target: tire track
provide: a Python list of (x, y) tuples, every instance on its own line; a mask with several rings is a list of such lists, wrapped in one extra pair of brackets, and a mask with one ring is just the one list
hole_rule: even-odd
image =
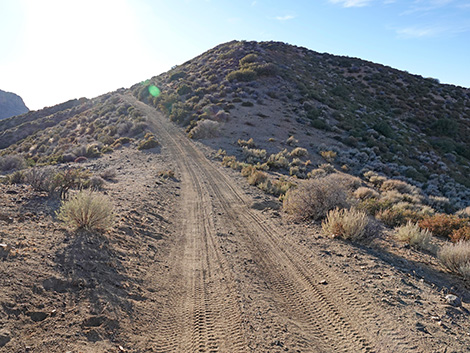
[[(158, 115), (153, 109), (138, 102), (132, 102), (148, 113), (155, 125), (159, 138), (175, 158), (189, 183), (184, 193), (195, 197), (194, 204), (188, 206), (185, 232), (197, 234), (189, 240), (183, 261), (194, 264), (192, 268), (187, 268), (184, 277), (190, 285), (185, 306), (182, 343), (179, 347), (180, 351), (220, 351), (239, 352), (246, 351), (246, 333), (242, 324), (242, 311), (234, 295), (238, 289), (230, 271), (229, 261), (236, 261), (221, 254), (213, 220), (215, 215), (209, 211), (212, 206), (223, 211), (220, 218), (225, 230), (231, 229), (237, 234), (239, 242), (253, 258), (260, 276), (269, 284), (269, 290), (273, 292), (280, 312), (296, 322), (303, 333), (293, 338), (299, 346), (309, 351), (334, 352), (399, 352), (408, 350), (415, 345), (405, 339), (389, 314), (358, 296), (354, 288), (346, 283), (344, 278), (317, 261), (313, 264), (308, 250), (289, 240), (276, 229), (276, 225), (266, 220), (248, 207), (250, 200), (231, 181), (225, 174), (211, 164), (199, 150), (173, 125)], [(319, 279), (327, 280), (328, 286), (320, 284)], [(207, 198), (209, 194), (214, 195), (213, 201)]]

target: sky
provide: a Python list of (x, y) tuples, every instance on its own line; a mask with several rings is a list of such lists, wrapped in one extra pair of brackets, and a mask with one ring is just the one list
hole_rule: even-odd
[(279, 41), (308, 48), (315, 51), (364, 59), (459, 86), (470, 87), (470, 0), (292, 0), (288, 1), (268, 0), (17, 0), (0, 0), (0, 89), (20, 95), (30, 109), (36, 110), (75, 98), (91, 98), (122, 87), (126, 88), (164, 72), (222, 43), (234, 40)]

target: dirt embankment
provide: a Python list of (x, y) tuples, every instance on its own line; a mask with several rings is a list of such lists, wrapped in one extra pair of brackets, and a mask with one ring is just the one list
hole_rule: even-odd
[[(23, 242), (16, 254), (0, 262), (1, 279), (0, 352), (7, 352), (352, 352), (467, 352), (470, 342), (466, 297), (462, 308), (445, 304), (444, 297), (450, 290), (458, 291), (460, 283), (455, 279), (456, 289), (438, 270), (431, 257), (426, 258), (430, 266), (420, 266), (412, 250), (378, 242), (374, 247), (356, 246), (322, 237), (317, 227), (286, 224), (276, 209), (276, 202), (250, 188), (236, 175), (211, 161), (173, 125), (152, 109), (128, 96), (124, 98), (148, 115), (162, 148), (152, 152), (142, 152), (124, 149), (89, 164), (89, 169), (117, 168), (116, 182), (107, 184), (106, 191), (115, 204), (118, 219), (113, 231), (104, 235), (70, 233), (55, 221), (53, 211), (58, 205), (46, 203), (42, 196), (23, 188), (3, 188), (2, 195), (1, 243)], [(161, 180), (157, 175), (161, 170), (175, 171), (176, 179)]]

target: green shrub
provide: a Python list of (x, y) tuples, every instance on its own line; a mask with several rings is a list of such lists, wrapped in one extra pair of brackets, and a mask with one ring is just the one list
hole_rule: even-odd
[(283, 208), (288, 215), (294, 220), (302, 221), (311, 220), (318, 220), (326, 216), (327, 212), (337, 207), (342, 208), (348, 206), (346, 190), (342, 186), (335, 183), (327, 176), (319, 179), (309, 180), (294, 189), (289, 190), (284, 200)]
[(355, 241), (365, 238), (368, 234), (368, 227), (370, 220), (366, 213), (362, 211), (354, 209), (339, 209), (337, 208), (329, 211), (326, 218), (322, 223), (322, 230), (327, 234), (334, 238), (338, 237)]
[(57, 214), (58, 219), (64, 222), (69, 226), (75, 229), (99, 230), (104, 231), (110, 228), (112, 225), (113, 218), (112, 205), (108, 198), (102, 194), (89, 191), (81, 191), (68, 200), (63, 202)]

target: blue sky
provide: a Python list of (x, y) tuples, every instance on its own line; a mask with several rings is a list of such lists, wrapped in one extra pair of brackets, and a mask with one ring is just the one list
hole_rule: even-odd
[(93, 97), (121, 87), (126, 87), (161, 73), (196, 56), (221, 43), (233, 40), (275, 40), (306, 47), (315, 51), (361, 58), (424, 76), (438, 78), (441, 82), (470, 87), (470, 0), (293, 0), (289, 1), (265, 0), (80, 0), (0, 0), (0, 88), (21, 95), (30, 109), (38, 109), (56, 104), (72, 98)]

